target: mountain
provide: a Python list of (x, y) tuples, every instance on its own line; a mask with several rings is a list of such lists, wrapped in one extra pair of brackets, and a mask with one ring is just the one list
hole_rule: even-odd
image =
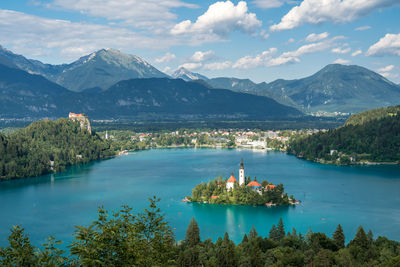
[(78, 60), (66, 66), (63, 70), (57, 77), (55, 82), (73, 91), (81, 91), (88, 88), (101, 87), (103, 90), (108, 88), (119, 81), (136, 78), (167, 77), (167, 75), (158, 70), (148, 63), (137, 56), (125, 54), (115, 49), (103, 49), (83, 57)]
[(38, 74), (46, 77), (47, 79), (54, 80), (59, 73), (63, 71), (63, 69), (66, 64), (61, 65), (57, 65), (45, 64), (37, 60), (28, 59), (21, 55), (14, 54), (13, 52), (9, 50), (4, 48), (0, 44), (0, 63), (7, 66), (20, 69), (32, 74)]
[(64, 116), (68, 110), (74, 110), (79, 108), (79, 104), (76, 103), (76, 94), (48, 80), (40, 75), (30, 74), (24, 71), (6, 66), (0, 64), (0, 118), (27, 118), (25, 117), (39, 118), (59, 116)]
[(134, 79), (122, 81), (102, 92), (96, 96), (90, 95), (90, 105), (86, 106), (85, 113), (92, 117), (99, 117), (133, 119), (139, 119), (143, 120), (150, 119), (268, 119), (297, 117), (302, 116), (301, 112), (293, 108), (282, 105), (269, 98), (242, 93), (233, 92), (229, 90), (219, 89), (211, 89), (198, 82), (186, 82), (180, 79), (156, 78), (150, 78), (148, 79)]
[(73, 92), (40, 76), (0, 64), (0, 118), (28, 118), (35, 119), (47, 117), (55, 118), (61, 116), (65, 117), (69, 112), (84, 113), (96, 119), (154, 120), (198, 119), (267, 119), (299, 117), (303, 115), (296, 109), (282, 105), (269, 98), (224, 90), (211, 89), (199, 82), (186, 82), (180, 79), (158, 78), (135, 79), (120, 81), (106, 90), (95, 88), (81, 92)]
[(55, 65), (45, 64), (39, 61), (28, 59), (20, 55), (17, 55), (6, 49), (0, 47), (0, 63), (4, 64), (8, 66), (13, 66), (26, 71), (32, 74), (39, 74), (56, 83), (70, 90), (79, 92), (89, 88), (99, 87), (103, 90), (120, 81), (134, 78), (169, 77), (139, 57), (132, 55), (126, 54), (114, 49), (102, 49), (89, 55), (85, 56), (70, 64)]
[(185, 81), (202, 80), (207, 81), (208, 79), (207, 77), (197, 73), (192, 72), (183, 67), (181, 67), (175, 71), (171, 76), (172, 77), (176, 79), (182, 79)]
[(279, 79), (266, 85), (263, 90), (272, 93), (280, 95), (282, 97), (288, 97), (305, 110), (312, 112), (320, 111), (335, 112), (347, 112), (354, 113), (376, 107), (380, 107), (399, 104), (400, 102), (400, 87), (378, 74), (372, 71), (362, 67), (353, 65), (348, 66), (337, 64), (332, 64), (325, 67), (313, 75), (302, 79), (292, 80), (285, 80)]
[(268, 84), (264, 82), (257, 84), (252, 81), (248, 79), (243, 79), (223, 77), (219, 77), (217, 78), (213, 78), (206, 81), (211, 87), (218, 89), (227, 89), (238, 92), (243, 92), (258, 95), (265, 96), (273, 99), (279, 103), (297, 108), (301, 108), (288, 97), (272, 92), (267, 89), (269, 89)]

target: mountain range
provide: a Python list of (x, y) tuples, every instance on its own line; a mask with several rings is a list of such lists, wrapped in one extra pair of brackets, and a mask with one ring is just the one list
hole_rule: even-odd
[(28, 59), (20, 55), (17, 55), (6, 49), (0, 47), (0, 63), (4, 62), (8, 66), (13, 66), (33, 74), (38, 74), (70, 90), (78, 92), (88, 89), (97, 88), (104, 90), (116, 83), (122, 80), (137, 78), (160, 78), (169, 77), (168, 75), (160, 71), (139, 57), (134, 55), (125, 54), (117, 50), (108, 48), (99, 50), (81, 58), (69, 64), (53, 65), (40, 63), (40, 61)]
[(15, 68), (0, 64), (0, 118), (28, 118), (32, 119), (65, 117), (70, 112), (84, 113), (93, 119), (136, 120), (225, 119), (251, 119), (249, 120), (283, 119), (301, 117), (302, 113), (296, 109), (282, 105), (269, 98), (226, 90), (215, 90), (196, 82), (186, 82), (180, 79), (158, 78), (150, 78), (123, 80), (104, 90), (85, 90), (81, 92), (74, 92), (48, 80), (40, 75), (34, 74)]
[[(91, 114), (99, 118), (116, 118), (120, 116), (128, 118), (179, 118), (186, 116), (196, 118), (265, 118), (298, 116), (301, 112), (310, 113), (321, 111), (326, 112), (340, 112), (353, 113), (372, 108), (400, 104), (400, 87), (382, 76), (363, 67), (331, 64), (309, 77), (293, 80), (280, 79), (269, 83), (255, 83), (251, 80), (225, 77), (212, 78), (180, 68), (170, 76), (158, 70), (140, 57), (126, 54), (114, 49), (102, 49), (83, 57), (69, 64), (51, 65), (16, 54), (0, 46), (0, 61), (2, 73), (0, 77), (1, 103), (0, 113), (1, 117), (31, 117), (55, 115), (61, 115), (70, 110)], [(263, 107), (248, 105), (247, 100), (265, 106)], [(116, 103), (111, 103), (109, 99), (114, 99)], [(213, 99), (222, 97), (225, 99)]]
[[(400, 104), (400, 86), (390, 81), (379, 74), (360, 66), (352, 65), (330, 64), (311, 76), (302, 79), (290, 80), (279, 79), (269, 83), (262, 82), (257, 84), (248, 79), (228, 78), (224, 77), (205, 79), (205, 82), (214, 88), (222, 88), (240, 92), (244, 92), (269, 97), (274, 99), (279, 103), (297, 108), (307, 113), (320, 111), (329, 112), (353, 113), (369, 109), (393, 105)], [(192, 75), (186, 71), (189, 78)]]

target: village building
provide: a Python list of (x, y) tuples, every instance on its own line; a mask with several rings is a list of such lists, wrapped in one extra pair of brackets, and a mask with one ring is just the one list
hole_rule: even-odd
[(237, 180), (234, 176), (233, 173), (232, 173), (229, 179), (228, 179), (226, 184), (226, 188), (228, 191), (234, 188), (234, 184), (238, 181)]

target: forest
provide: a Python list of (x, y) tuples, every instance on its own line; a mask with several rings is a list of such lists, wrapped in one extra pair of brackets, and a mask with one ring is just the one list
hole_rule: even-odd
[[(233, 205), (264, 205), (267, 203), (278, 206), (289, 205), (289, 199), (294, 202), (295, 200), (293, 196), (288, 197), (288, 195), (284, 192), (284, 188), (283, 184), (279, 184), (274, 188), (266, 191), (265, 186), (269, 184), (266, 180), (261, 182), (262, 187), (260, 190), (261, 194), (257, 191), (245, 185), (240, 186), (237, 182), (232, 190), (226, 190), (226, 181), (221, 177), (220, 177), (205, 183), (201, 183), (195, 186), (192, 191), (192, 196), (187, 198), (191, 201), (203, 203)], [(251, 181), (251, 177), (247, 177), (245, 183), (246, 185)]]
[(190, 222), (184, 239), (176, 242), (173, 230), (164, 217), (162, 212), (157, 205), (159, 199), (154, 197), (149, 199), (150, 203), (149, 207), (138, 213), (133, 212), (132, 208), (124, 205), (119, 212), (110, 213), (102, 208), (98, 208), (98, 218), (87, 226), (76, 226), (72, 243), (64, 250), (59, 248), (62, 242), (52, 237), (48, 237), (46, 243), (39, 247), (32, 245), (28, 235), (20, 225), (11, 227), (11, 233), (8, 238), (9, 244), (0, 248), (0, 266), (211, 266), (229, 267), (242, 266), (311, 266), (315, 267), (338, 266), (378, 266), (383, 267), (400, 266), (400, 243), (381, 236), (375, 238), (372, 231), (367, 232), (360, 226), (352, 240), (347, 241), (340, 223), (331, 237), (323, 233), (309, 231), (303, 235), (294, 229), (286, 229), (282, 218), (277, 224), (272, 226), (268, 236), (264, 237), (259, 235), (254, 227), (243, 238), (241, 242), (237, 244), (232, 241), (227, 233), (220, 237), (214, 242), (210, 238), (202, 240), (199, 227), (194, 217)]
[[(325, 132), (321, 132), (308, 136), (298, 137), (291, 141), (287, 151), (305, 159), (315, 161), (338, 164), (366, 163), (371, 162), (386, 163), (390, 162), (398, 163), (400, 159), (400, 114), (397, 108), (390, 107), (388, 108), (369, 111), (350, 118), (348, 122), (342, 127)], [(368, 119), (369, 114), (373, 114), (378, 119)]]
[(37, 176), (54, 172), (64, 171), (67, 166), (78, 164), (86, 163), (90, 161), (112, 156), (115, 154), (108, 143), (104, 141), (95, 133), (92, 134), (85, 130), (81, 130), (79, 122), (75, 122), (68, 119), (60, 119), (56, 121), (44, 120), (35, 122), (24, 128), (18, 130), (8, 135), (0, 134), (0, 181), (19, 178)]

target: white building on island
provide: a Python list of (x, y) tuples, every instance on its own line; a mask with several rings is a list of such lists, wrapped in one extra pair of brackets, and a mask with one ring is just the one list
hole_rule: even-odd
[(234, 185), (237, 181), (238, 180), (234, 177), (233, 172), (230, 177), (227, 181), (226, 184), (226, 188), (228, 191), (234, 188)]

